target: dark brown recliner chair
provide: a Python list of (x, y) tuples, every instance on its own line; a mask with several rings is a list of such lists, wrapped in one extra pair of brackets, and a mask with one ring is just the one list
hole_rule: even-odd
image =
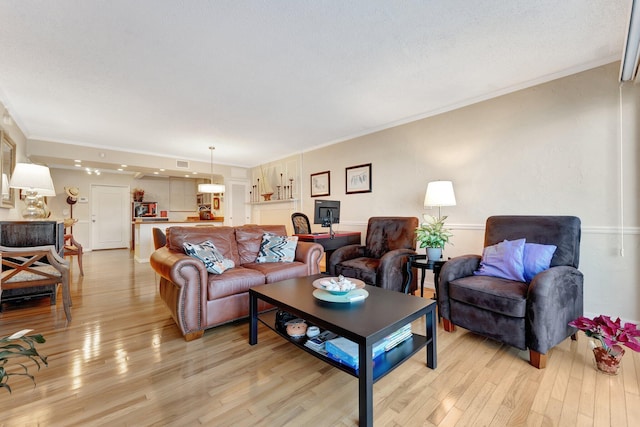
[(547, 351), (570, 336), (575, 339), (577, 330), (567, 324), (583, 314), (583, 275), (578, 269), (580, 249), (581, 227), (580, 219), (572, 216), (494, 216), (487, 219), (484, 246), (491, 246), (507, 240), (511, 241), (525, 238), (526, 242), (558, 246), (550, 261), (550, 268), (535, 275), (529, 283), (496, 277), (472, 275), (480, 267), (481, 255), (467, 255), (454, 258), (446, 262), (441, 271), (437, 291), (439, 312), (443, 319), (444, 330), (451, 332), (458, 325), (473, 332), (523, 350), (528, 348), (530, 353), (530, 363), (537, 368), (545, 368)]
[[(370, 285), (406, 293), (405, 286), (404, 266), (409, 255), (415, 254), (416, 240), (415, 230), (418, 225), (418, 217), (371, 217), (368, 222), (365, 246), (357, 245), (348, 245), (335, 250), (329, 260), (329, 274), (336, 276), (341, 274), (347, 277), (359, 279)], [(414, 280), (410, 287), (412, 293), (416, 288)]]

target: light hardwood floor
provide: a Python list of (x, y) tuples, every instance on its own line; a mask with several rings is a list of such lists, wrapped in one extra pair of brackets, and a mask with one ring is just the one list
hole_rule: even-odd
[[(35, 389), (27, 379), (12, 378), (13, 395), (0, 389), (1, 425), (44, 425), (119, 425), (304, 426), (357, 426), (357, 380), (301, 351), (261, 325), (258, 346), (249, 346), (246, 320), (207, 331), (201, 340), (185, 343), (157, 294), (156, 277), (148, 264), (136, 264), (128, 250), (87, 252), (84, 257), (85, 278), (79, 276), (75, 258), (72, 271), (73, 321), (66, 326), (60, 296), (57, 307), (49, 307), (48, 300), (32, 302), (22, 307), (6, 306), (0, 317), (0, 337), (28, 327), (47, 337), (40, 350), (49, 357), (49, 366), (35, 372), (37, 383)], [(630, 351), (624, 356), (622, 372), (613, 378), (596, 372), (584, 334), (575, 342), (567, 340), (551, 351), (546, 370), (538, 370), (527, 364), (527, 354), (460, 330), (451, 334), (438, 329), (438, 368), (433, 370), (426, 368), (424, 350), (374, 385), (374, 418), (376, 426), (528, 425), (535, 426), (636, 426), (640, 419), (640, 356)], [(416, 321), (414, 329), (424, 332), (424, 325)]]

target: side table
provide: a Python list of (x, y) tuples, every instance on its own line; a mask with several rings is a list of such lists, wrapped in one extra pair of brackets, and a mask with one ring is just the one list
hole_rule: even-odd
[(404, 288), (407, 294), (413, 278), (413, 268), (419, 268), (422, 272), (420, 283), (420, 296), (424, 297), (424, 283), (426, 270), (433, 270), (434, 274), (434, 279), (435, 291), (433, 299), (436, 300), (438, 282), (441, 269), (446, 261), (442, 260), (435, 261), (431, 260), (428, 260), (426, 255), (417, 254), (413, 255), (410, 255), (405, 266), (405, 270), (407, 274), (407, 281)]

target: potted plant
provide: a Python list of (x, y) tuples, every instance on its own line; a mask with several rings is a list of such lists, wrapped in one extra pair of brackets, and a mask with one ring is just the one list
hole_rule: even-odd
[(634, 323), (626, 323), (622, 327), (620, 318), (613, 320), (608, 316), (600, 315), (592, 319), (582, 316), (570, 322), (569, 325), (585, 332), (587, 336), (599, 341), (601, 345), (593, 348), (597, 368), (602, 371), (611, 374), (617, 374), (622, 357), (625, 351), (622, 347), (623, 345), (632, 350), (640, 352), (640, 331)]
[(29, 374), (27, 365), (20, 363), (16, 363), (22, 368), (23, 372), (8, 372), (7, 367), (9, 359), (22, 358), (31, 359), (40, 370), (40, 362), (47, 366), (47, 357), (39, 354), (36, 348), (36, 343), (44, 343), (45, 339), (41, 334), (31, 335), (25, 335), (33, 330), (25, 329), (6, 337), (0, 339), (0, 386), (7, 389), (11, 394), (11, 389), (8, 383), (10, 377), (15, 375), (26, 376), (32, 380), (35, 386), (35, 380), (33, 376)]
[(416, 238), (419, 243), (419, 248), (427, 248), (427, 255), (428, 259), (435, 261), (441, 258), (442, 250), (452, 236), (448, 229), (444, 228), (444, 223), (448, 216), (434, 217), (425, 215), (424, 217), (425, 221), (416, 228)]

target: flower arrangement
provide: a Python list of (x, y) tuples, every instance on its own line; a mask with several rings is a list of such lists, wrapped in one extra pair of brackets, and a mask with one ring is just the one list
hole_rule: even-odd
[(444, 248), (445, 243), (449, 243), (449, 240), (453, 235), (444, 227), (444, 223), (448, 216), (443, 216), (438, 218), (434, 217), (428, 217), (426, 214), (424, 217), (426, 221), (420, 224), (420, 226), (416, 228), (416, 238), (420, 245), (420, 248)]
[(47, 367), (47, 357), (40, 355), (35, 347), (36, 343), (44, 343), (45, 339), (41, 334), (27, 335), (32, 329), (26, 329), (15, 333), (13, 335), (0, 339), (0, 387), (5, 388), (11, 393), (11, 389), (8, 383), (10, 377), (16, 375), (26, 376), (32, 380), (35, 386), (35, 380), (33, 376), (29, 374), (27, 366), (22, 363), (17, 363), (23, 370), (23, 372), (9, 372), (6, 368), (9, 359), (18, 358), (26, 358), (32, 360), (39, 370), (41, 362)]
[(145, 193), (144, 189), (140, 188), (134, 188), (132, 191), (132, 193), (134, 201), (138, 202), (142, 202), (143, 201), (144, 193)]
[(585, 332), (586, 336), (599, 340), (604, 350), (613, 357), (625, 352), (621, 345), (640, 353), (640, 331), (634, 323), (625, 323), (622, 327), (620, 318), (613, 320), (608, 316), (600, 315), (592, 319), (582, 316), (570, 322), (569, 325)]

